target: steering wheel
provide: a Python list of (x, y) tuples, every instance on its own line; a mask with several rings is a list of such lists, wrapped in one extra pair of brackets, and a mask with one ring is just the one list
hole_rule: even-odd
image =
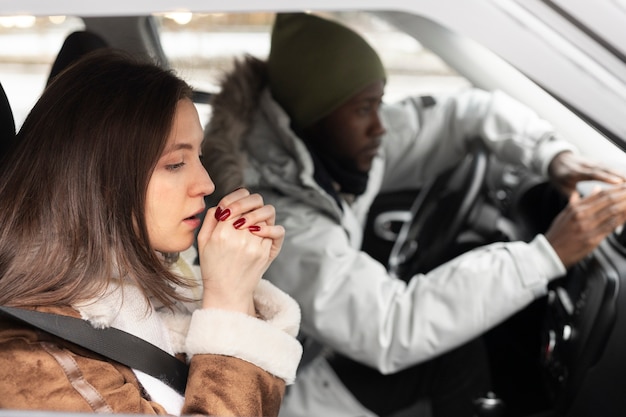
[(486, 176), (488, 161), (488, 155), (483, 143), (475, 142), (470, 153), (455, 167), (445, 172), (424, 186), (410, 208), (411, 220), (404, 223), (391, 250), (387, 266), (391, 275), (407, 281), (417, 273), (424, 273), (446, 261), (457, 237), (478, 199)]

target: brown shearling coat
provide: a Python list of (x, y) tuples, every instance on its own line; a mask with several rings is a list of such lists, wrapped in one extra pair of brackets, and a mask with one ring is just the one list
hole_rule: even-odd
[[(149, 398), (131, 369), (64, 340), (4, 317), (0, 317), (0, 408), (7, 409), (53, 410), (57, 411), (156, 414), (168, 414), (156, 399)], [(277, 416), (284, 392), (286, 382), (251, 363), (234, 357), (209, 354), (196, 354), (191, 358), (190, 371), (182, 414), (186, 415), (197, 414), (215, 416)], [(70, 307), (60, 308), (39, 308), (40, 311), (79, 317), (79, 313)]]

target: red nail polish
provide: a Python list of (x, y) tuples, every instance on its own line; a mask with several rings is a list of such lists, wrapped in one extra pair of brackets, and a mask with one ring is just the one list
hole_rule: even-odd
[(222, 209), (218, 206), (216, 209), (214, 216), (215, 216), (215, 219), (219, 221), (220, 217), (222, 213)]
[(244, 225), (246, 221), (246, 219), (242, 217), (243, 218), (240, 218), (233, 223), (233, 226), (237, 229), (238, 229)]
[(248, 229), (249, 230), (252, 232), (257, 232), (261, 230), (261, 227), (257, 225), (251, 225), (253, 226), (249, 226)]
[(218, 219), (220, 221), (224, 221), (229, 217), (231, 213), (229, 209), (224, 209), (221, 213)]

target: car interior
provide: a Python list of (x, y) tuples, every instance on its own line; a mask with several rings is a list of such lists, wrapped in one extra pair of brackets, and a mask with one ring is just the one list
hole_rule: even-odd
[[(619, 416), (626, 407), (621, 379), (626, 373), (626, 356), (622, 353), (626, 342), (626, 313), (622, 307), (626, 304), (626, 229), (620, 227), (583, 261), (569, 270), (566, 276), (551, 283), (547, 295), (485, 334), (493, 375), (495, 393), (506, 405), (506, 417), (586, 416)], [(548, 183), (526, 172), (490, 157), (477, 142), (463, 162), (423, 187), (380, 195), (372, 208), (367, 222), (363, 250), (387, 266), (392, 275), (407, 280), (417, 273), (425, 273), (451, 258), (479, 246), (500, 241), (528, 241), (546, 230), (558, 212), (567, 204), (567, 200)], [(85, 29), (67, 35), (51, 66), (47, 82), (73, 61), (93, 49), (110, 46), (123, 48), (133, 53), (155, 56), (166, 66), (168, 62), (159, 39), (157, 25), (153, 16), (126, 16), (116, 19), (114, 27), (108, 17), (84, 17)], [(435, 21), (421, 16), (381, 11), (374, 13), (403, 29), (412, 26), (411, 35), (416, 36), (459, 72), (464, 72), (475, 85), (487, 88), (496, 83), (492, 78), (481, 84), (482, 75), (471, 76), (479, 64), (465, 61), (465, 54), (454, 57), (455, 49), (469, 43), (466, 38), (454, 43), (455, 34)], [(3, 146), (15, 136), (16, 125), (9, 100), (0, 84), (0, 139)], [(198, 87), (193, 100), (210, 118), (210, 98), (213, 91)], [(505, 65), (515, 79), (519, 74), (496, 57), (485, 55), (496, 66)], [(3, 409), (0, 416), (35, 415)], [(532, 88), (541, 91), (537, 97), (544, 97), (545, 90), (534, 84)], [(559, 108), (568, 106), (551, 97)], [(613, 129), (610, 136), (620, 136)]]

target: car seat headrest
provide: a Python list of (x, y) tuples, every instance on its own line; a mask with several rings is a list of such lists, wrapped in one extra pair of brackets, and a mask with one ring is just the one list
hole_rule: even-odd
[(4, 90), (0, 83), (0, 141), (4, 144), (10, 140), (14, 137), (16, 133), (15, 128), (15, 123), (12, 111), (8, 99)]
[(0, 159), (4, 158), (15, 139), (16, 133), (14, 117), (6, 94), (1, 84), (0, 85)]
[(51, 82), (53, 78), (79, 58), (88, 53), (100, 48), (108, 47), (107, 42), (102, 38), (94, 33), (86, 31), (76, 31), (67, 36), (52, 66), (50, 74), (48, 78), (47, 85)]

